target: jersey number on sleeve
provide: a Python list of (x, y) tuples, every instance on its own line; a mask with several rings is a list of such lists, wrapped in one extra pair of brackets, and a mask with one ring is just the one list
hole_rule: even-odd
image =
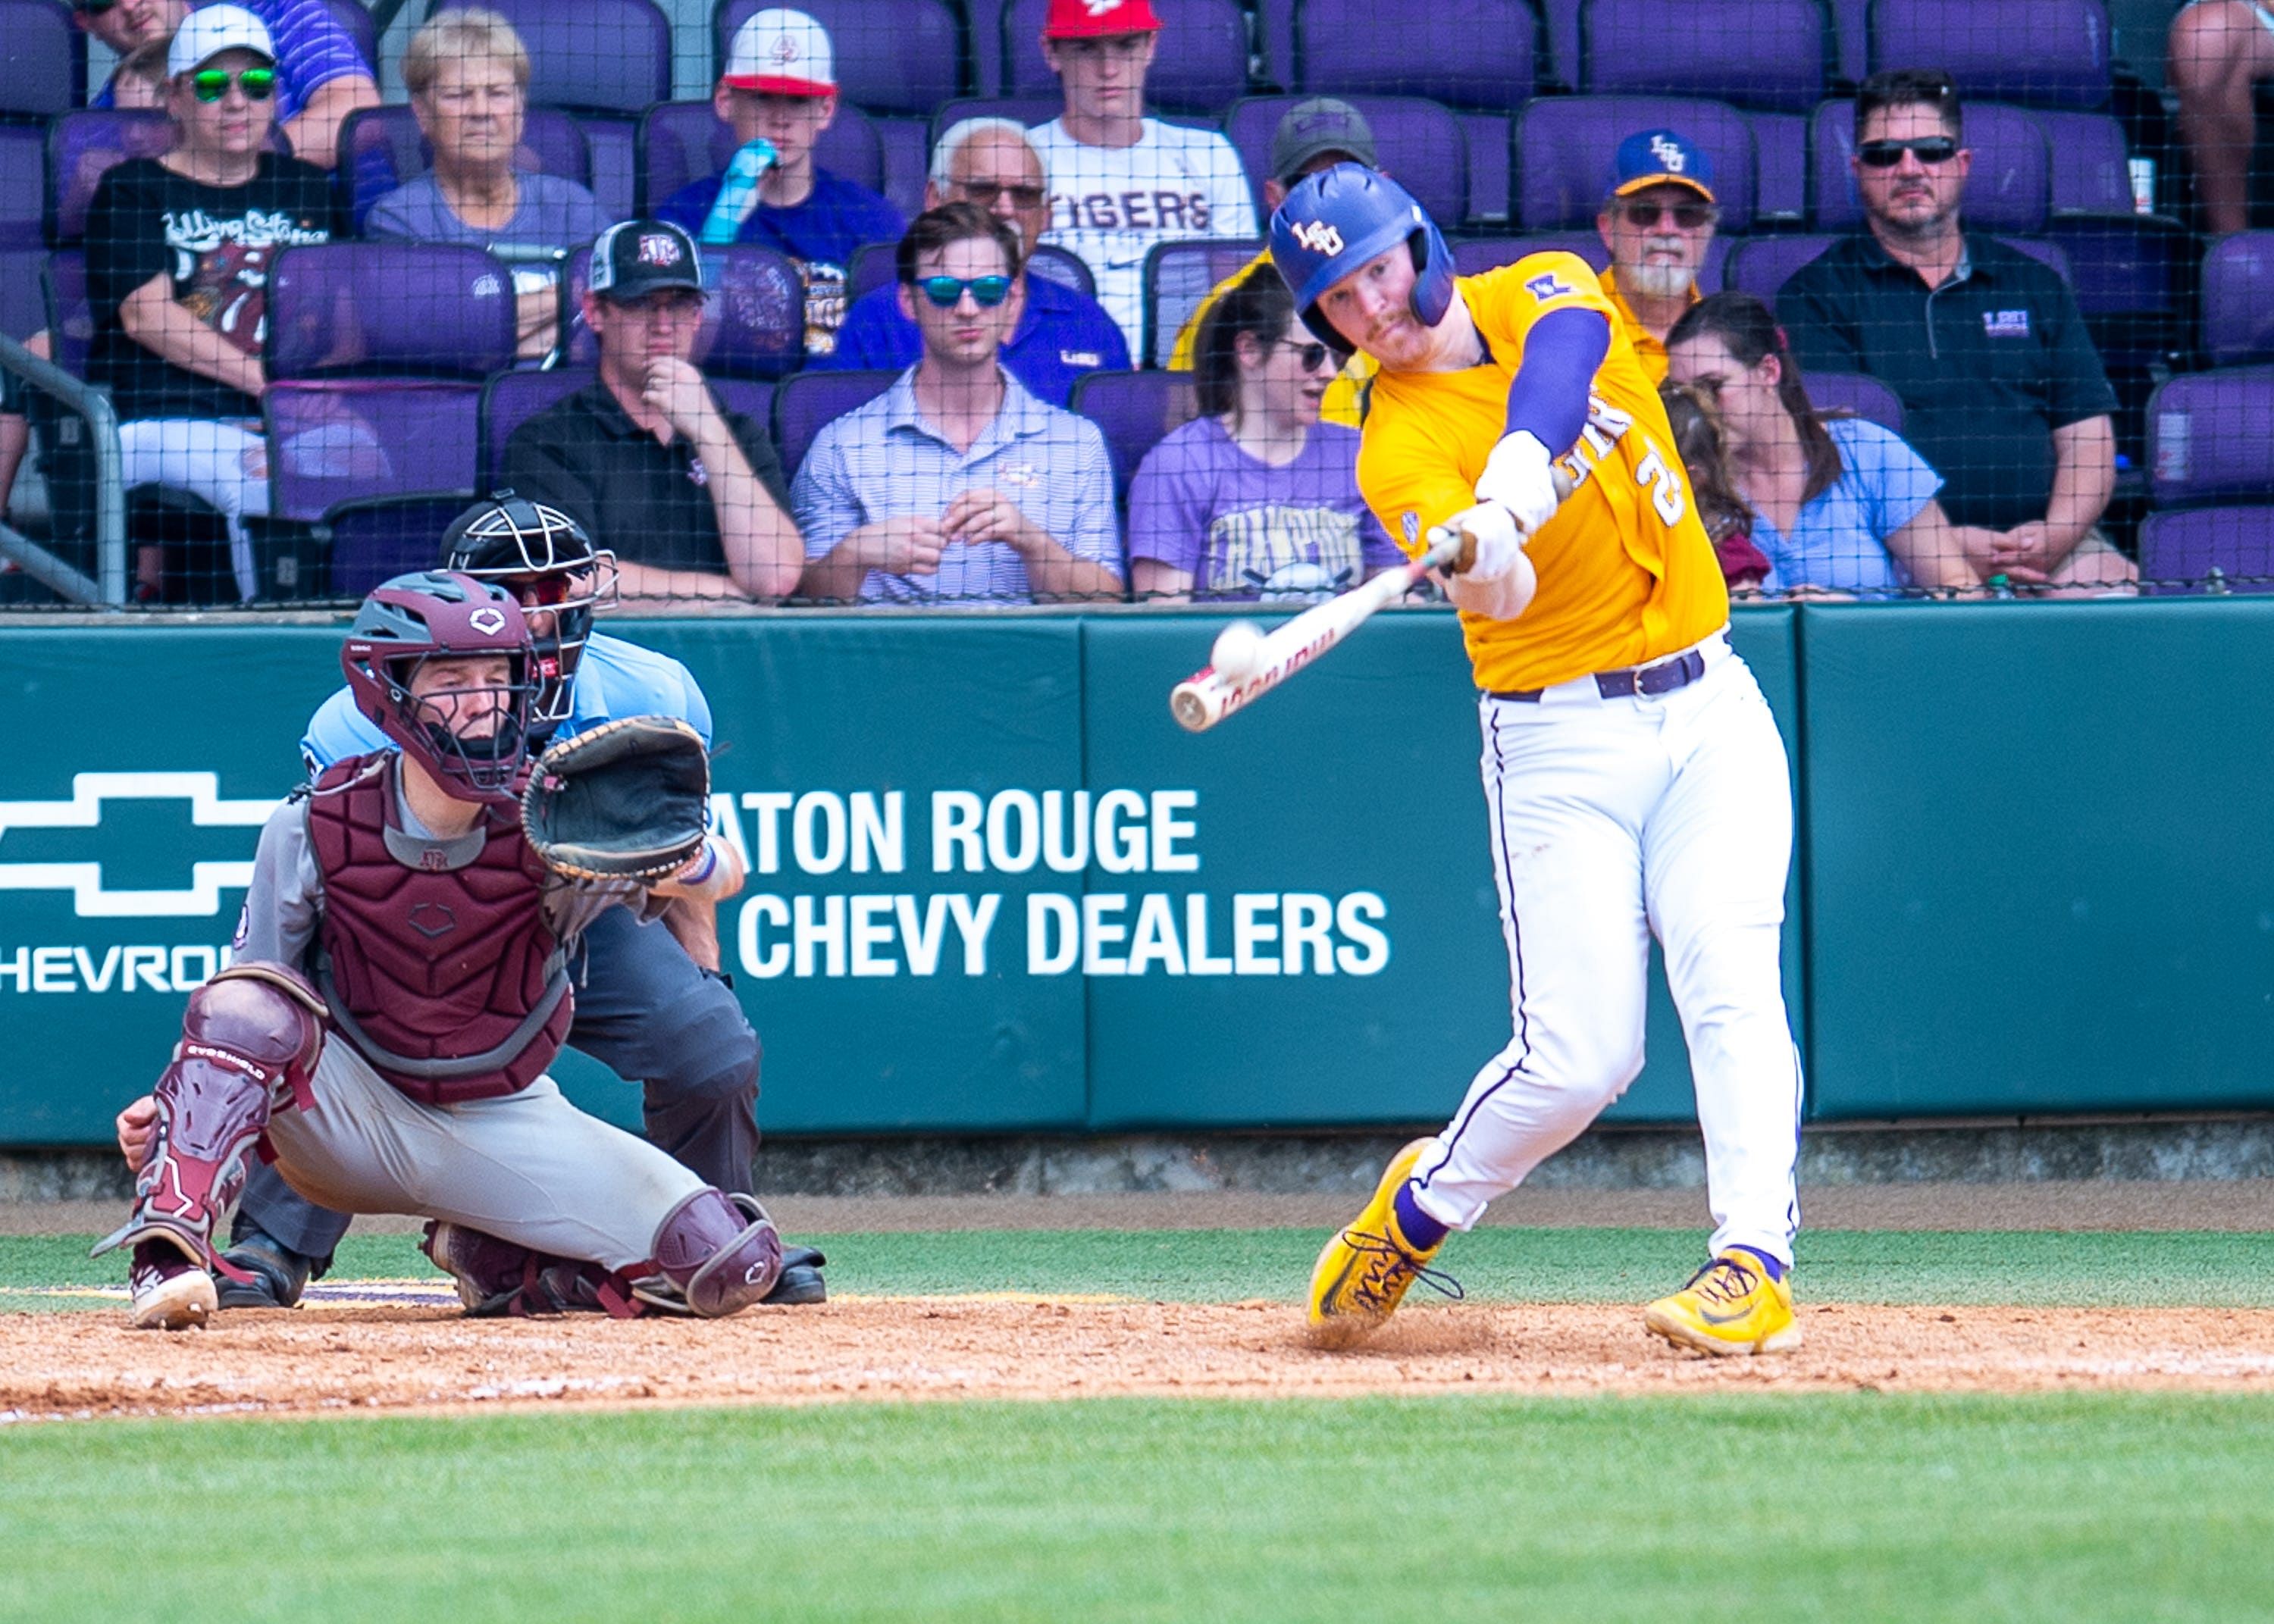
[(1687, 512), (1686, 495), (1681, 477), (1668, 465), (1654, 445), (1645, 440), (1645, 452), (1635, 469), (1637, 484), (1652, 485), (1652, 502), (1660, 517), (1668, 527), (1677, 524)]

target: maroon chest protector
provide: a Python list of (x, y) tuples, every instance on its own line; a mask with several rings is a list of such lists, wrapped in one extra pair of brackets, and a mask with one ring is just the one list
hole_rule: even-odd
[(395, 764), (392, 753), (342, 761), (321, 775), (307, 801), (307, 831), (325, 893), (319, 937), (318, 984), (339, 1030), (387, 1081), (423, 1103), (442, 1105), (514, 1093), (538, 1079), (558, 1052), (572, 1019), (572, 1001), (562, 945), (544, 921), (540, 905), (546, 868), (528, 846), (517, 822), (501, 810), (457, 841), (433, 842), (405, 833), (394, 817)]

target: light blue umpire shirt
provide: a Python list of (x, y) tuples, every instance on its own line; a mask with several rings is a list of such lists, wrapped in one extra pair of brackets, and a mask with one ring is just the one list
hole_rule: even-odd
[[(824, 426), (797, 472), (792, 502), (809, 560), (824, 557), (856, 528), (878, 520), (908, 516), (937, 517), (965, 490), (993, 488), (1007, 498), (1070, 553), (1125, 578), (1109, 454), (1096, 425), (1038, 400), (1006, 372), (1002, 410), (968, 450), (960, 452), (918, 415), (910, 367), (883, 395)], [(890, 575), (871, 569), (863, 578), (859, 595), (864, 601), (901, 603), (1031, 601), (1035, 594), (1023, 559), (1005, 543), (950, 545), (933, 576)]]
[[(570, 682), (570, 714), (552, 736), (563, 740), (615, 718), (659, 714), (685, 720), (701, 734), (707, 748), (712, 742), (712, 719), (707, 701), (691, 672), (677, 659), (603, 634), (590, 635)], [(300, 747), (312, 777), (341, 759), (395, 747), (355, 704), (351, 693), (344, 686), (325, 701), (312, 718)]]

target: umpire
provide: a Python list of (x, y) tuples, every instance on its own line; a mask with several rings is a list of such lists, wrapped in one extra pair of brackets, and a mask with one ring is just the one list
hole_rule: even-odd
[[(644, 1136), (707, 1182), (730, 1192), (752, 1193), (760, 1043), (720, 969), (713, 905), (675, 906), (662, 921), (644, 924), (625, 906), (608, 908), (570, 951), (576, 1012), (568, 1043), (643, 1086)], [(523, 602), (538, 649), (539, 690), (533, 700), (531, 750), (627, 715), (662, 715), (686, 720), (711, 745), (711, 710), (693, 675), (678, 660), (591, 630), (594, 613), (614, 601), (614, 560), (564, 511), (502, 492), (462, 514), (445, 536), (443, 567), (504, 586)], [(222, 1307), (290, 1307), (325, 1269), (350, 1219), (308, 1203), (265, 1163), (252, 1175), (233, 1224), (227, 1259), (252, 1275), (252, 1284), (221, 1281)], [(341, 689), (317, 710), (301, 747), (312, 776), (339, 759), (392, 747)], [(791, 1248), (770, 1304), (821, 1302), (825, 1297), (819, 1252)]]

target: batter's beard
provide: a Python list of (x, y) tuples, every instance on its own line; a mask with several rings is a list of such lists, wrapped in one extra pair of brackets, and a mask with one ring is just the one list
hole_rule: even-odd
[(1618, 282), (1623, 289), (1653, 298), (1671, 298), (1686, 296), (1695, 288), (1697, 270), (1692, 267), (1666, 264), (1644, 264), (1618, 270)]

